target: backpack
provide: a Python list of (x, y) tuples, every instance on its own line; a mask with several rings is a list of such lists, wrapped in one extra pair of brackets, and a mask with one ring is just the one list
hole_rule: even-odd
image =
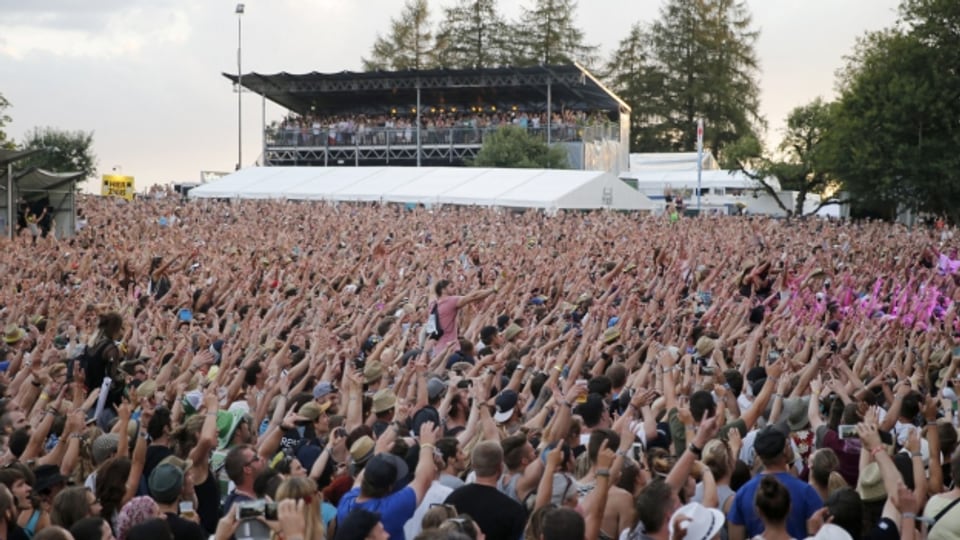
[(425, 326), (426, 336), (430, 339), (438, 340), (445, 334), (440, 324), (438, 309), (438, 302), (435, 302), (432, 307)]

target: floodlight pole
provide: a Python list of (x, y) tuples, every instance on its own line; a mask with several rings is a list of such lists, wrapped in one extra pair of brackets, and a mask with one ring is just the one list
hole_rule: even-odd
[(13, 223), (15, 215), (13, 208), (13, 180), (12, 176), (13, 170), (12, 160), (7, 166), (7, 234), (10, 239), (14, 239), (14, 225)]
[(242, 166), (242, 17), (245, 7), (243, 3), (237, 3), (235, 10), (238, 20), (238, 43), (237, 54), (238, 74), (237, 83), (238, 105), (238, 157), (236, 169), (239, 170)]
[(698, 153), (697, 172), (697, 215), (700, 216), (701, 210), (702, 178), (703, 143), (703, 132), (704, 128), (703, 119), (699, 118), (697, 125), (697, 149)]
[(262, 151), (261, 166), (266, 166), (266, 153), (267, 149), (266, 130), (266, 108), (265, 91), (261, 93), (262, 100), (261, 128), (262, 140)]

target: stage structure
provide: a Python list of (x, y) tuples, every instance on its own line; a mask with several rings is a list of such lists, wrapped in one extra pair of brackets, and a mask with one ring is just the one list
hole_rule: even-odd
[[(264, 166), (460, 166), (477, 156), (486, 136), (509, 123), (540, 135), (550, 144), (566, 147), (570, 168), (617, 172), (628, 169), (630, 108), (579, 64), (558, 66), (389, 72), (358, 72), (291, 74), (223, 74), (226, 78), (263, 97)], [(266, 99), (291, 111), (283, 122), (265, 125)]]
[(55, 225), (58, 239), (75, 236), (76, 210), (76, 183), (84, 179), (84, 173), (55, 173), (32, 167), (25, 169), (14, 169), (15, 163), (43, 150), (10, 150), (0, 149), (0, 230), (5, 237), (12, 238), (15, 232), (26, 225), (23, 211), (28, 209), (36, 215), (41, 214), (44, 208), (48, 209), (49, 220), (48, 225)]

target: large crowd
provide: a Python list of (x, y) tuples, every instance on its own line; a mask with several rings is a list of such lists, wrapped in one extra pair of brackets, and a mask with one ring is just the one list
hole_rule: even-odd
[[(310, 146), (397, 145), (416, 144), (417, 109), (399, 111), (395, 109), (388, 114), (324, 115), (298, 115), (292, 113), (270, 128), (274, 143), (283, 145)], [(432, 107), (421, 111), (421, 143), (426, 144), (481, 144), (484, 133), (506, 126), (514, 126), (532, 133), (545, 134), (547, 127), (547, 113), (514, 109), (497, 111), (496, 107), (484, 109), (463, 110)], [(552, 141), (579, 141), (578, 129), (588, 125), (609, 122), (602, 114), (565, 109), (552, 115), (550, 126)]]
[(160, 192), (132, 202), (94, 197), (80, 198), (86, 225), (74, 238), (20, 236), (4, 243), (0, 304), (5, 345), (0, 371), (0, 538), (48, 540), (277, 538), (284, 540), (477, 540), (907, 538), (960, 538), (960, 455), (957, 451), (960, 267), (950, 226), (912, 229), (887, 223), (718, 217), (679, 219), (608, 212), (547, 214), (499, 209), (249, 201), (185, 201)]

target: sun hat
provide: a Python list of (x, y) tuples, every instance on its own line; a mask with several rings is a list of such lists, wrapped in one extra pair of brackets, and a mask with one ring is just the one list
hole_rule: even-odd
[(370, 437), (365, 435), (356, 440), (350, 447), (349, 452), (352, 462), (356, 464), (360, 464), (366, 462), (371, 457), (374, 450), (375, 444), (374, 440)]
[[(696, 540), (713, 538), (723, 529), (725, 521), (724, 514), (719, 510), (705, 507), (699, 503), (693, 502), (678, 509), (671, 518), (669, 529), (671, 538), (677, 538), (675, 531), (678, 526), (685, 533), (680, 538), (687, 540)], [(687, 517), (690, 521), (680, 522), (680, 517)]]
[(503, 337), (506, 341), (510, 341), (519, 334), (523, 330), (520, 326), (515, 323), (511, 323), (504, 331)]
[(381, 413), (394, 408), (397, 402), (397, 398), (393, 391), (389, 388), (384, 388), (375, 393), (372, 399), (372, 409), (374, 413)]
[(20, 341), (27, 334), (22, 328), (15, 324), (10, 324), (5, 327), (3, 340), (8, 344), (14, 344)]
[(809, 425), (808, 406), (810, 397), (791, 397), (783, 400), (782, 405), (783, 412), (781, 418), (785, 420), (786, 424), (792, 432), (800, 431)]
[(245, 412), (238, 410), (230, 411), (218, 411), (217, 416), (218, 448), (223, 449), (228, 447), (239, 424), (243, 421), (246, 416)]
[(871, 502), (885, 499), (887, 495), (878, 463), (873, 462), (860, 471), (856, 488), (856, 490), (863, 502)]
[(363, 372), (364, 384), (371, 384), (378, 381), (382, 378), (383, 370), (382, 363), (375, 361), (373, 361), (365, 365)]

